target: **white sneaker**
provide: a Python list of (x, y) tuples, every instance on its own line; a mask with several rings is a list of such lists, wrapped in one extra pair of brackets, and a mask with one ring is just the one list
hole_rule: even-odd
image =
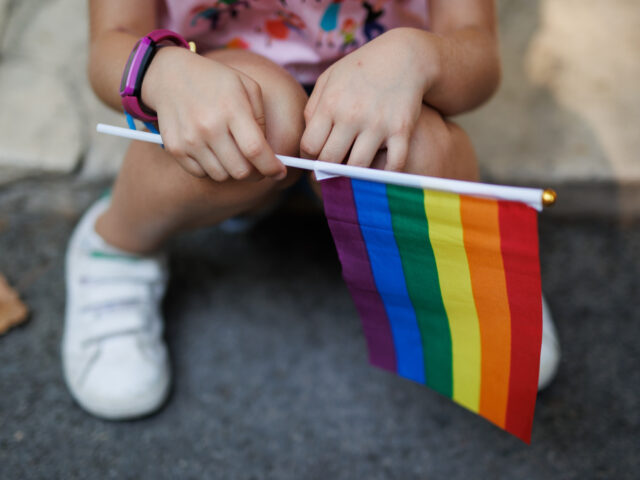
[(542, 300), (543, 316), (542, 339), (538, 388), (539, 391), (545, 388), (551, 383), (557, 372), (561, 354), (556, 329), (548, 306), (543, 296)]
[(170, 382), (170, 370), (167, 351), (162, 338), (162, 321), (160, 306), (167, 282), (166, 262), (162, 256), (144, 256), (132, 255), (108, 245), (94, 230), (96, 218), (108, 208), (109, 198), (102, 198), (87, 211), (74, 231), (68, 247), (66, 259), (67, 304), (62, 350), (63, 369), (66, 382), (73, 396), (82, 407), (95, 416), (113, 420), (135, 418), (152, 412), (161, 406), (168, 394)]

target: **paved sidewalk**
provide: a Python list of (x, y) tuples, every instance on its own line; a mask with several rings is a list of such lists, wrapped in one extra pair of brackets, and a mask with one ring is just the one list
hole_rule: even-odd
[(322, 216), (282, 210), (246, 235), (228, 235), (212, 230), (180, 238), (172, 247), (172, 281), (165, 305), (169, 343), (176, 375), (174, 392), (168, 405), (158, 415), (136, 422), (110, 423), (94, 419), (74, 405), (63, 384), (58, 356), (64, 306), (63, 254), (68, 235), (81, 212), (105, 187), (63, 179), (25, 182), (0, 190), (0, 269), (18, 289), (32, 309), (30, 322), (0, 338), (0, 479), (102, 478), (169, 479), (478, 479), (635, 479), (640, 468), (637, 445), (640, 428), (640, 323), (636, 304), (640, 294), (640, 224), (569, 220), (542, 215), (541, 228), (543, 284), (556, 317), (564, 351), (559, 377), (549, 390), (539, 396), (531, 447), (526, 445), (429, 390), (368, 366), (358, 319), (340, 277), (338, 263)]

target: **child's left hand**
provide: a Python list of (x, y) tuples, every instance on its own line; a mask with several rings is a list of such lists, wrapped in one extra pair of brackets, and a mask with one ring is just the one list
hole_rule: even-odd
[(409, 29), (397, 29), (389, 31), (333, 64), (319, 78), (305, 109), (306, 128), (301, 141), (301, 152), (305, 157), (336, 163), (346, 161), (350, 165), (369, 167), (379, 149), (387, 148), (386, 170), (403, 171), (408, 152), (409, 141), (421, 111), (424, 95), (431, 84), (427, 58), (430, 52), (414, 47), (425, 43), (412, 41), (413, 32)]

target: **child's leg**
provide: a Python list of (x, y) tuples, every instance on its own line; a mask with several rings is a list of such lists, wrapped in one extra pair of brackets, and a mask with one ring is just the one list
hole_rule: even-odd
[[(87, 211), (76, 228), (67, 248), (66, 273), (67, 297), (62, 355), (64, 375), (72, 395), (88, 411), (103, 418), (122, 419), (144, 415), (157, 409), (167, 397), (170, 383), (170, 369), (167, 350), (162, 337), (162, 318), (159, 306), (167, 281), (165, 264), (162, 255), (149, 255), (168, 237), (179, 230), (218, 222), (267, 201), (297, 176), (297, 172), (291, 171), (287, 180), (279, 183), (271, 180), (218, 182), (191, 176), (167, 153), (155, 145), (133, 142), (127, 154), (111, 199), (102, 199)], [(294, 79), (273, 63), (246, 52), (216, 52), (212, 57), (242, 71), (256, 80), (262, 89), (267, 140), (277, 153), (297, 156), (303, 125), (303, 111), (306, 95)]]
[[(295, 181), (298, 173), (290, 169), (288, 178), (280, 183), (270, 179), (216, 182), (208, 178), (197, 178), (184, 171), (172, 157), (158, 146), (140, 142), (132, 142), (115, 185), (110, 208), (96, 223), (96, 230), (107, 242), (126, 251), (142, 253), (154, 250), (165, 240), (179, 230), (217, 223), (263, 203), (271, 195), (276, 195), (278, 190)], [(251, 77), (261, 86), (264, 105), (267, 140), (277, 154), (298, 156), (299, 144), (304, 125), (303, 112), (307, 97), (300, 85), (282, 68), (259, 56), (246, 51), (227, 50), (214, 52), (207, 56), (241, 71)]]

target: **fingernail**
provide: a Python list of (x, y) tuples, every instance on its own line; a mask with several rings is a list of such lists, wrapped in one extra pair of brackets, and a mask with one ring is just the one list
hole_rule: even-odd
[(283, 170), (274, 177), (276, 179), (274, 180), (280, 181), (286, 178), (287, 174), (287, 171), (285, 170)]

